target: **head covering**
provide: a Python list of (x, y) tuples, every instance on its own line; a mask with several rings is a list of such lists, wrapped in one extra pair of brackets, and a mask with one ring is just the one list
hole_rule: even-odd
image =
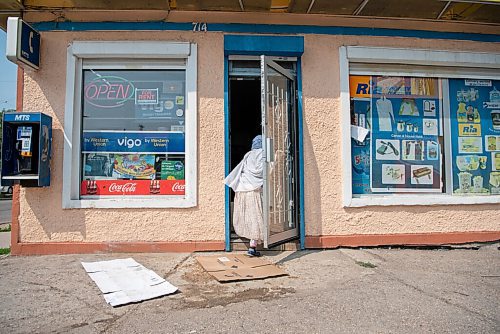
[(251, 148), (252, 150), (257, 149), (261, 149), (262, 147), (262, 137), (263, 136), (259, 135), (252, 140), (252, 144)]

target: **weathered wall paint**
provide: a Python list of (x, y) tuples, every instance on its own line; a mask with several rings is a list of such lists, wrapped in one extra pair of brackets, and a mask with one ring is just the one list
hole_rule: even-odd
[[(52, 185), (45, 189), (22, 188), (20, 196), (20, 242), (43, 242), (82, 241), (87, 242), (224, 240), (224, 168), (223, 33), (150, 32), (47, 32), (43, 34), (41, 71), (25, 73), (24, 110), (45, 112), (53, 117), (54, 137), (52, 168)], [(61, 208), (63, 145), (64, 100), (66, 69), (66, 47), (72, 40), (149, 40), (188, 41), (198, 43), (198, 207), (190, 209), (78, 209), (65, 210)], [(341, 188), (342, 180), (338, 50), (340, 45), (357, 45), (499, 52), (498, 44), (401, 38), (305, 35), (305, 52), (302, 59), (304, 122), (305, 199), (306, 235), (333, 235), (486, 231), (500, 231), (499, 205), (460, 205), (438, 206), (343, 208), (341, 204)]]

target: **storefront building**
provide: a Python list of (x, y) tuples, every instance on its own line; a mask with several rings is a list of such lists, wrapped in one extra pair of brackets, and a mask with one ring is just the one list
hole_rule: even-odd
[[(263, 6), (245, 7), (245, 1), (227, 1), (215, 8), (188, 1), (169, 1), (169, 8), (141, 7), (125, 0), (120, 8), (94, 8), (84, 0), (66, 9), (63, 1), (24, 1), (23, 18), (42, 34), (40, 70), (19, 70), (18, 111), (41, 112), (52, 117), (53, 134), (50, 187), (16, 187), (14, 196), (12, 254), (36, 254), (113, 251), (196, 251), (233, 249), (235, 241), (231, 231), (231, 192), (222, 181), (249, 149), (252, 137), (263, 132), (266, 161), (264, 207), (267, 226), (266, 246), (295, 242), (298, 248), (329, 248), (341, 246), (431, 245), (500, 240), (500, 64), (499, 5), (428, 1), (412, 1), (389, 9), (378, 6), (384, 1), (338, 1), (334, 4), (320, 1), (270, 1)], [(471, 14), (457, 20), (458, 11)]]

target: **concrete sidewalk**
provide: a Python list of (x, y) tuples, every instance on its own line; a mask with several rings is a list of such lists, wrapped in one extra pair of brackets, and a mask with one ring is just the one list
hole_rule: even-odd
[[(281, 265), (291, 276), (263, 280), (221, 284), (204, 272), (191, 254), (117, 254), (28, 257), (4, 257), (0, 259), (0, 328), (6, 333), (54, 332), (63, 333), (282, 333), (500, 333), (500, 259), (499, 244), (482, 246), (479, 250), (343, 249), (338, 250), (267, 253), (266, 258)], [(114, 309), (106, 304), (99, 290), (83, 270), (80, 261), (93, 261), (130, 257), (151, 269), (181, 289), (174, 295)]]

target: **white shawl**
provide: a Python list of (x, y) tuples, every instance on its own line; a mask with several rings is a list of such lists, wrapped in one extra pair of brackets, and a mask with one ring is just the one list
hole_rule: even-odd
[(263, 149), (253, 149), (245, 155), (243, 159), (230, 173), (225, 180), (225, 184), (232, 188), (235, 192), (252, 191), (262, 187), (263, 183), (263, 169), (264, 165), (263, 156)]

